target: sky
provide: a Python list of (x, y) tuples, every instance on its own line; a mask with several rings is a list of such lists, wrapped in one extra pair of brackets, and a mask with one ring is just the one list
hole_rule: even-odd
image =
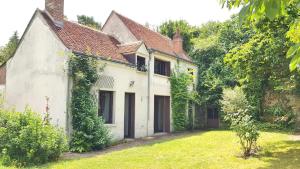
[[(104, 24), (111, 11), (113, 10), (136, 21), (141, 24), (149, 23), (152, 26), (158, 26), (163, 22), (170, 19), (173, 20), (183, 19), (188, 21), (192, 25), (200, 25), (209, 21), (224, 21), (230, 18), (231, 15), (238, 12), (238, 10), (229, 11), (226, 9), (222, 9), (221, 6), (217, 0), (65, 0), (65, 14), (69, 20), (76, 21), (76, 16), (83, 14), (94, 17), (95, 20)], [(5, 45), (8, 41), (9, 37), (13, 34), (14, 31), (18, 31), (20, 37), (22, 35), (28, 23), (36, 8), (43, 10), (44, 8), (44, 0), (1, 0), (0, 5), (0, 46)]]

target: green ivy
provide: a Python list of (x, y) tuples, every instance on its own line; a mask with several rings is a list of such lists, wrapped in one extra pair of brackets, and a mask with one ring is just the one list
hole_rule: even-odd
[(193, 82), (191, 75), (188, 74), (184, 72), (180, 72), (176, 66), (176, 70), (172, 72), (170, 79), (171, 87), (172, 111), (173, 125), (173, 129), (176, 131), (182, 131), (186, 129), (188, 124), (187, 110), (188, 101), (190, 100), (194, 101), (195, 99), (194, 94), (193, 92), (189, 92), (188, 88)]
[(103, 70), (103, 66), (99, 66), (98, 62), (95, 58), (91, 57), (81, 56), (72, 56), (69, 63), (70, 69), (70, 73), (73, 79), (72, 98), (71, 102), (72, 120), (73, 132), (71, 141), (70, 146), (70, 150), (76, 152), (83, 152), (102, 149), (108, 145), (110, 141), (110, 136), (109, 131), (104, 124), (104, 120), (97, 115), (97, 107), (95, 99), (91, 93), (91, 89), (99, 79), (99, 72)]

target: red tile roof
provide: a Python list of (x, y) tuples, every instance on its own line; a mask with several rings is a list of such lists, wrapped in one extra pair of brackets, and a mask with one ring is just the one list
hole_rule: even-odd
[(142, 42), (140, 41), (136, 42), (124, 44), (121, 44), (117, 45), (119, 49), (119, 52), (123, 54), (134, 53), (137, 51), (142, 44)]
[(138, 23), (114, 11), (113, 11), (122, 21), (135, 37), (139, 40), (144, 42), (148, 48), (152, 48), (161, 52), (171, 55), (175, 55), (180, 58), (188, 61), (192, 61), (191, 59), (185, 52), (181, 53), (175, 53), (174, 51), (173, 44), (171, 39), (158, 33), (158, 32), (153, 31)]
[(118, 51), (120, 50), (117, 45), (120, 44), (115, 38), (97, 30), (94, 30), (85, 26), (72, 22), (65, 20), (62, 28), (56, 27), (46, 12), (41, 12), (44, 17), (48, 23), (58, 36), (67, 48), (68, 48), (74, 52), (84, 54), (88, 54), (116, 61), (125, 63), (129, 63), (123, 55)]

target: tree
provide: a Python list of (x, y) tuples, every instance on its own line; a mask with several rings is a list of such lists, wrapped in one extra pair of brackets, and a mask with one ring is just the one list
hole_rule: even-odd
[(8, 60), (15, 52), (17, 48), (19, 41), (19, 39), (17, 31), (16, 30), (10, 38), (9, 41), (4, 47), (0, 49), (0, 64), (2, 64)]
[(99, 30), (101, 29), (101, 23), (95, 21), (93, 17), (91, 16), (81, 15), (77, 15), (77, 17), (78, 23), (79, 23), (86, 26)]
[(263, 102), (266, 90), (291, 91), (295, 89), (293, 86), (298, 83), (295, 79), (289, 77), (297, 77), (298, 75), (289, 71), (288, 67), (290, 60), (285, 57), (285, 55), (288, 50), (290, 43), (289, 39), (286, 38), (285, 33), (289, 30), (289, 25), (293, 19), (291, 15), (287, 15), (289, 16), (276, 18), (274, 21), (267, 18), (263, 18), (255, 23), (257, 24), (251, 26), (255, 33), (250, 36), (246, 41), (232, 49), (227, 53), (224, 59), (225, 63), (231, 67), (236, 77), (239, 81), (240, 85), (242, 85), (248, 100), (252, 106), (256, 108), (256, 116), (254, 117), (260, 118), (264, 111)]
[(182, 37), (183, 37), (183, 47), (186, 52), (190, 52), (192, 48), (193, 44), (191, 40), (191, 39), (197, 35), (197, 31), (196, 27), (191, 26), (188, 22), (184, 20), (181, 20), (175, 21), (170, 20), (163, 23), (159, 26), (159, 32), (162, 34), (167, 36), (172, 39), (178, 28), (180, 32)]
[(300, 17), (299, 12), (300, 4), (300, 0), (219, 0), (223, 7), (225, 6), (230, 9), (235, 8), (242, 6), (239, 16), (241, 21), (246, 20), (254, 22), (263, 18), (266, 17), (273, 20), (279, 17), (287, 15), (289, 11), (291, 6), (295, 8), (297, 12), (297, 17), (295, 17), (289, 28), (289, 30), (285, 32), (294, 44), (292, 45), (286, 53), (287, 57), (292, 59), (289, 66), (290, 70), (292, 71), (297, 69), (300, 70), (300, 32), (299, 34), (300, 26)]

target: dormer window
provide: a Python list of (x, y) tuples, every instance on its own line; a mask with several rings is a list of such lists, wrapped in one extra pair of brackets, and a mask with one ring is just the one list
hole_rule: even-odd
[(146, 62), (145, 58), (140, 56), (137, 56), (137, 70), (140, 71), (146, 72), (147, 71)]

